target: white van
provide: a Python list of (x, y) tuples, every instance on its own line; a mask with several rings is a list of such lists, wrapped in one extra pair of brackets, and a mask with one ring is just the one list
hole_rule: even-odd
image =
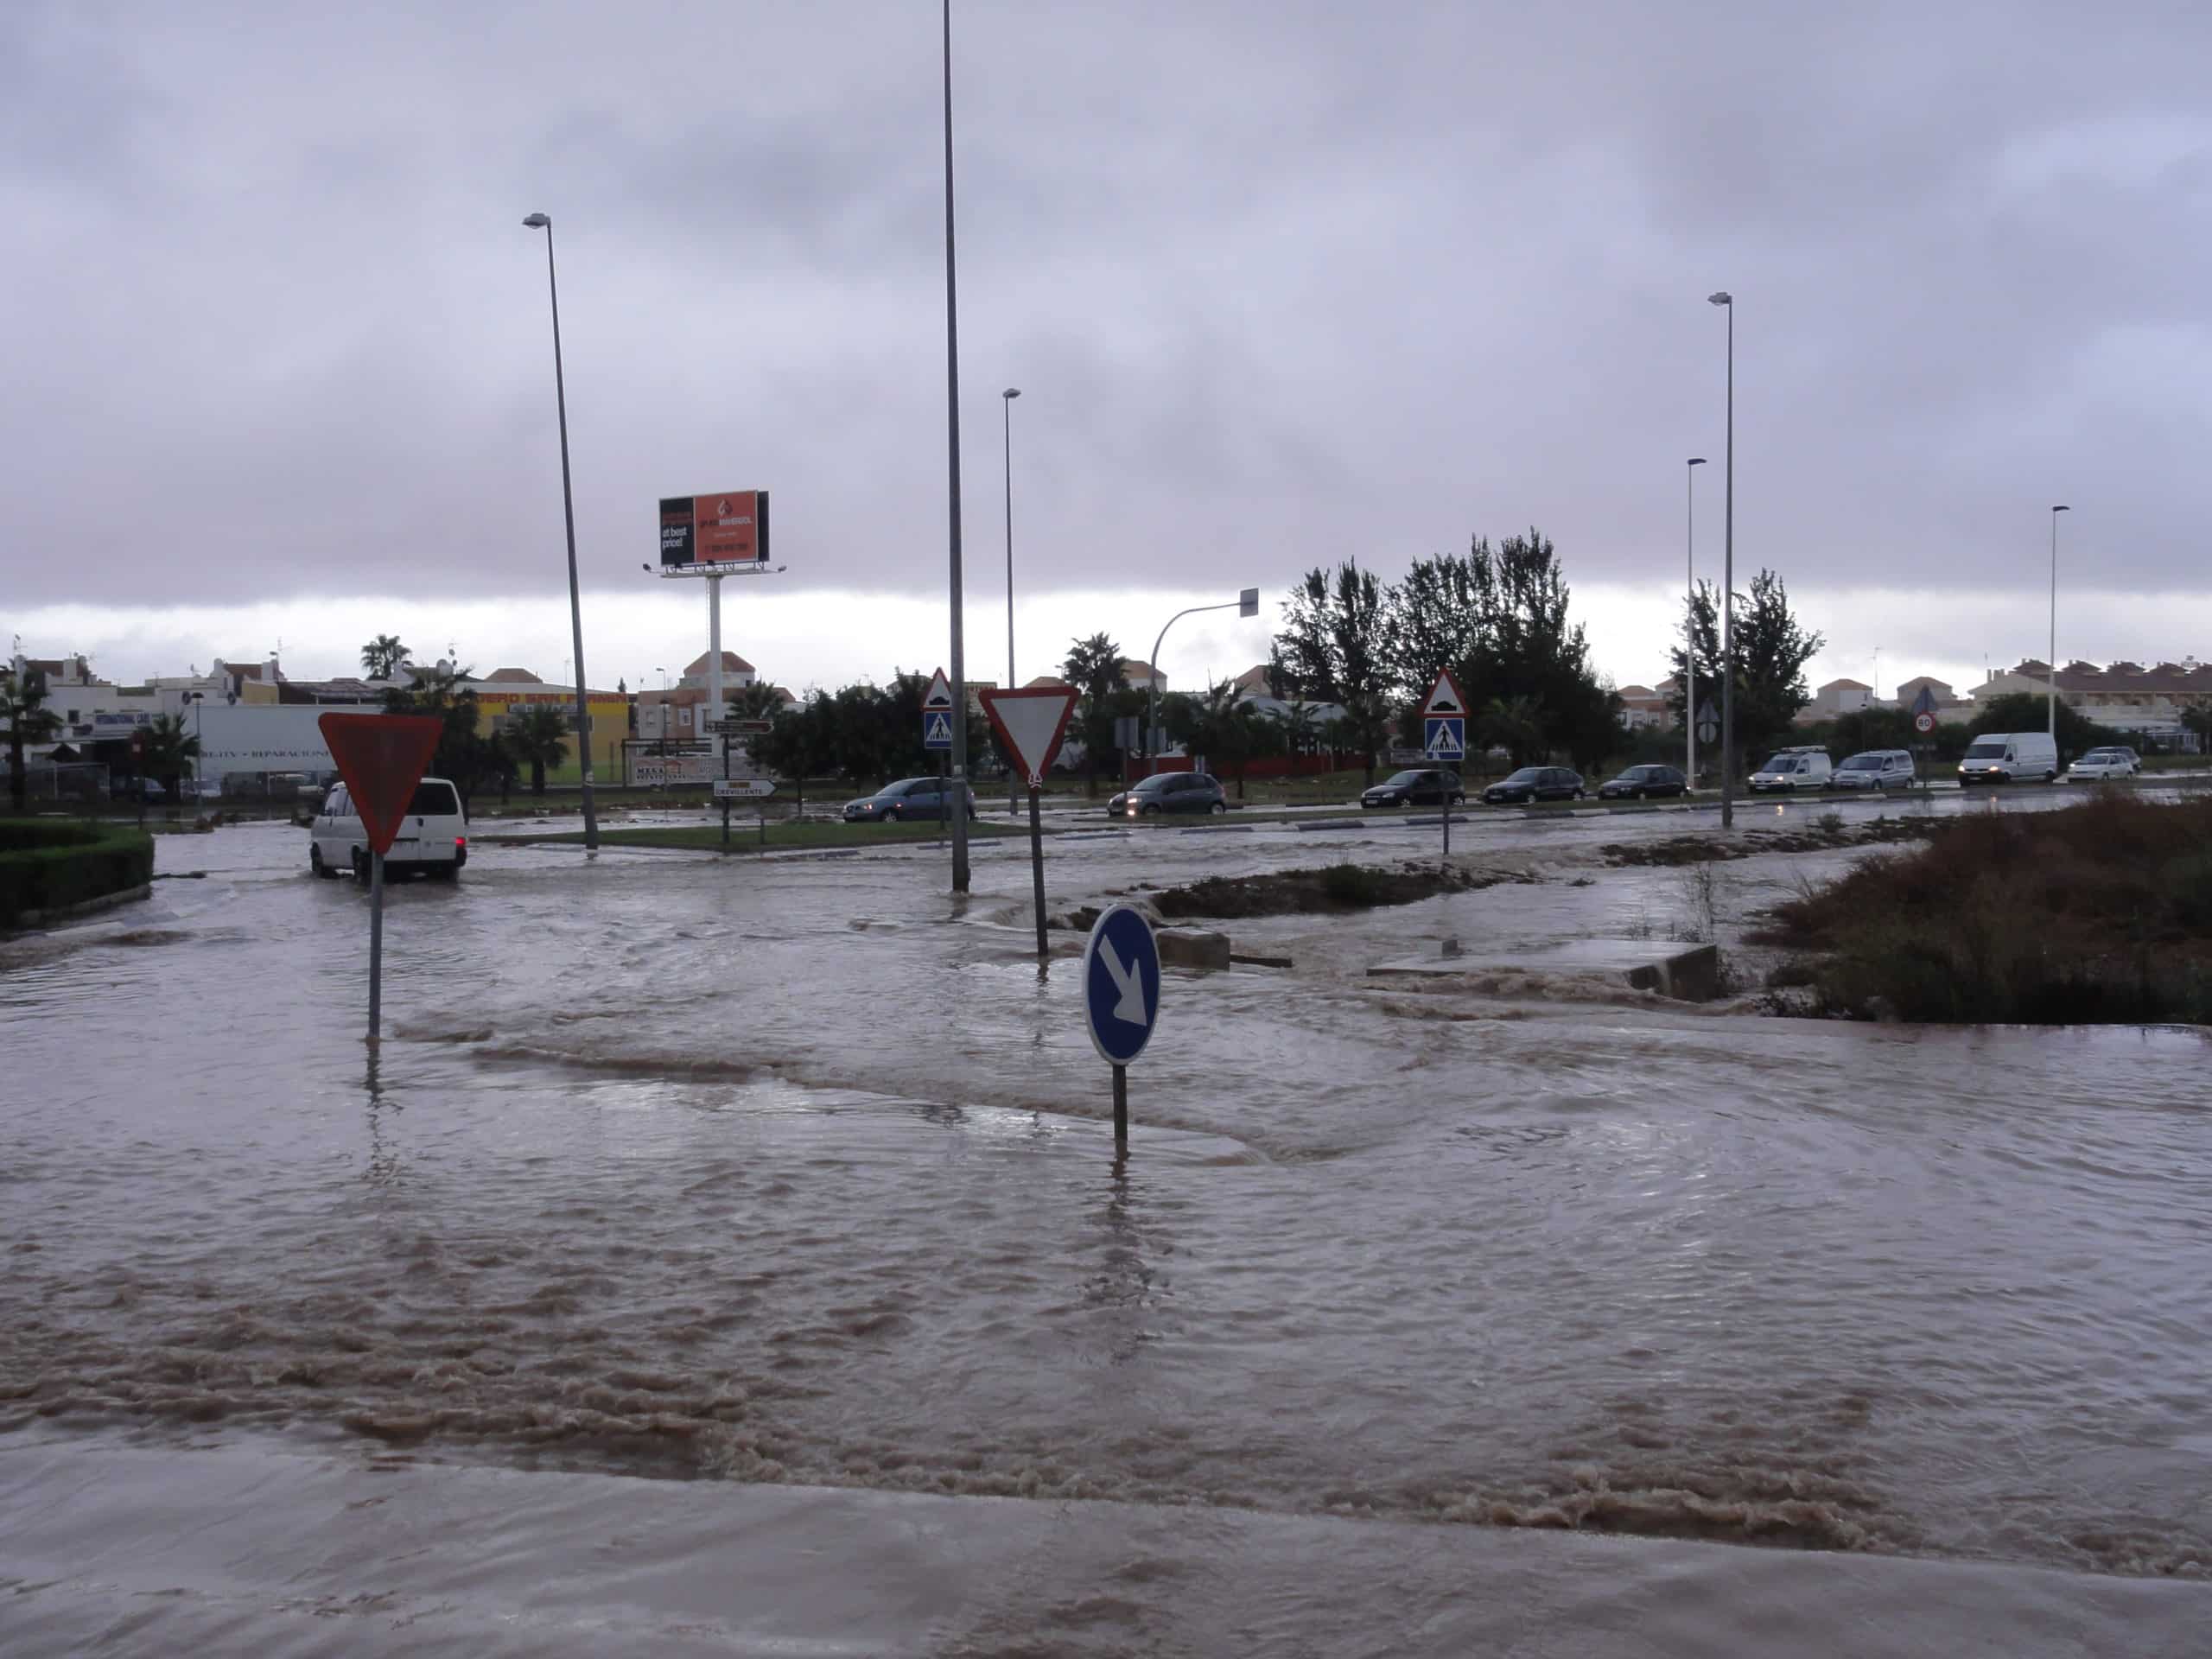
[(1973, 740), (1958, 767), (1961, 787), (1984, 783), (2035, 781), (2050, 782), (2057, 779), (2059, 769), (2056, 744), (2047, 732), (1986, 734)]
[(1835, 770), (1830, 780), (1831, 788), (1866, 788), (1879, 791), (1893, 787), (1911, 787), (1916, 781), (1915, 762), (1908, 750), (1894, 749), (1862, 752), (1848, 757)]
[(1752, 792), (1788, 792), (1825, 788), (1833, 773), (1831, 759), (1823, 748), (1808, 746), (1778, 751), (1750, 777), (1749, 786)]
[[(388, 877), (418, 872), (448, 882), (455, 880), (467, 856), (467, 823), (457, 791), (448, 780), (427, 777), (418, 782), (397, 836), (385, 860)], [(348, 870), (365, 881), (370, 870), (365, 829), (342, 782), (330, 789), (312, 825), (309, 863), (315, 875), (331, 880)]]

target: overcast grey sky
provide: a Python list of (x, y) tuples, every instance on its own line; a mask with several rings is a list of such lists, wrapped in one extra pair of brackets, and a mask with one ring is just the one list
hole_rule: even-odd
[[(2212, 10), (2201, 3), (1502, 4), (1216, 0), (961, 0), (954, 13), (967, 519), (978, 586), (1000, 580), (1000, 387), (1015, 383), (1016, 524), (1025, 586), (1036, 589), (1281, 588), (1301, 566), (1354, 554), (1392, 576), (1412, 557), (1535, 522), (1554, 537), (1578, 588), (1670, 580), (1681, 563), (1683, 457), (1702, 453), (1700, 560), (1719, 561), (1724, 319), (1705, 294), (1738, 296), (1738, 560), (1779, 567), (1799, 593), (1858, 587), (2040, 593), (2048, 505), (2069, 499), (2080, 561), (2108, 589), (2201, 592), (2212, 489)], [(788, 588), (939, 594), (944, 573), (944, 327), (936, 5), (930, 0), (334, 6), (13, 3), (0, 10), (4, 608), (176, 607), (369, 594), (559, 597), (560, 503), (542, 239), (518, 221), (537, 208), (556, 219), (585, 586), (635, 593), (662, 493), (769, 486)]]

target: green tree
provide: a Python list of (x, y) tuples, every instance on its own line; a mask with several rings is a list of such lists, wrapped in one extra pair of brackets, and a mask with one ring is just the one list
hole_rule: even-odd
[(453, 782), (466, 807), (481, 787), (510, 785), (518, 768), (514, 756), (505, 743), (480, 734), (480, 707), (476, 691), (465, 683), (474, 677), (471, 669), (451, 665), (422, 674), (411, 687), (390, 687), (384, 695), (384, 709), (390, 713), (431, 715), (441, 720), (443, 729), (429, 772)]
[(1496, 605), (1494, 561), (1485, 543), (1476, 537), (1467, 555), (1447, 554), (1414, 560), (1405, 578), (1388, 589), (1388, 654), (1395, 689), (1410, 704), (1423, 697), (1440, 671), (1449, 666), (1457, 675), (1480, 654)]
[(180, 715), (156, 715), (143, 729), (136, 759), (142, 776), (156, 779), (163, 786), (168, 801), (173, 804), (180, 797), (181, 779), (187, 766), (200, 752), (200, 741)]
[(1494, 700), (1527, 699), (1535, 705), (1546, 752), (1562, 749), (1580, 766), (1592, 768), (1618, 747), (1620, 700), (1592, 669), (1585, 629), (1570, 619), (1571, 594), (1554, 543), (1533, 525), (1527, 534), (1506, 537), (1493, 552), (1478, 537), (1469, 556), (1478, 573), (1473, 585), (1486, 604), (1473, 654), (1457, 677), (1471, 707), (1486, 707)]
[(1103, 632), (1072, 641), (1063, 664), (1063, 676), (1079, 695), (1071, 722), (1084, 747), (1086, 795), (1096, 796), (1099, 757), (1114, 748), (1114, 721), (1124, 711), (1129, 697), (1125, 678), (1125, 660), (1109, 635)]
[(1733, 727), (1738, 759), (1781, 741), (1790, 730), (1796, 715), (1812, 698), (1802, 671), (1826, 642), (1821, 635), (1802, 629), (1791, 612), (1782, 577), (1764, 568), (1751, 581), (1748, 595), (1738, 595), (1736, 604)]
[(505, 734), (506, 748), (519, 765), (529, 766), (533, 795), (543, 796), (548, 767), (557, 767), (568, 758), (569, 723), (560, 709), (550, 704), (531, 703), (513, 716)]
[(1173, 692), (1161, 699), (1161, 721), (1173, 739), (1194, 757), (1205, 757), (1211, 776), (1235, 775), (1240, 800), (1245, 797), (1246, 772), (1249, 761), (1274, 747), (1275, 727), (1246, 702), (1241, 702), (1234, 681), (1211, 682), (1202, 696)]
[(372, 678), (385, 679), (392, 677), (408, 657), (408, 650), (395, 634), (378, 634), (363, 647), (360, 653), (360, 661), (365, 673)]
[(1713, 584), (1700, 580), (1694, 594), (1686, 601), (1685, 616), (1677, 631), (1683, 641), (1669, 653), (1675, 685), (1665, 699), (1679, 726), (1690, 724), (1695, 711), (1709, 702), (1718, 720), (1721, 677), (1718, 602)]
[(1475, 723), (1476, 739), (1481, 747), (1502, 747), (1507, 750), (1515, 766), (1537, 763), (1543, 759), (1548, 748), (1542, 707), (1536, 698), (1524, 696), (1509, 698), (1494, 696), (1484, 707)]
[(48, 686), (43, 671), (29, 668), (19, 677), (11, 671), (0, 671), (0, 721), (7, 724), (10, 810), (20, 815), (28, 809), (28, 779), (25, 746), (49, 741), (60, 731), (60, 718), (47, 707)]
[(1360, 754), (1368, 782), (1374, 780), (1377, 753), (1388, 741), (1396, 674), (1393, 664), (1389, 617), (1380, 582), (1347, 558), (1333, 575), (1319, 567), (1308, 572), (1284, 603), (1284, 626), (1272, 642), (1270, 677), (1281, 676), (1302, 696), (1338, 703), (1343, 709), (1338, 729), (1345, 747)]
[(2183, 728), (2197, 736), (2201, 751), (2212, 755), (2212, 704), (2195, 704), (2184, 709), (2179, 717)]

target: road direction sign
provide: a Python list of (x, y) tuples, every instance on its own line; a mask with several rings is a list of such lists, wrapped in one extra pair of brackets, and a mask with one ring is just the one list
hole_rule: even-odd
[(1932, 712), (1923, 711), (1915, 715), (1913, 721), (1916, 730), (1924, 734), (1933, 731), (1937, 722), (1936, 715)]
[(773, 780), (762, 779), (715, 779), (713, 784), (713, 794), (717, 798), (739, 799), (758, 799), (768, 798), (773, 794), (776, 785)]
[(923, 745), (926, 751), (950, 751), (954, 746), (950, 715), (949, 712), (939, 710), (925, 710), (923, 716), (924, 730)]
[(1120, 1068), (1131, 1063), (1145, 1050), (1156, 1023), (1160, 995), (1160, 967), (1157, 943), (1144, 913), (1125, 904), (1108, 907), (1091, 928), (1084, 952), (1083, 976), (1088, 1028), (1096, 1050), (1108, 1063)]
[(939, 668), (935, 673), (923, 699), (922, 707), (926, 711), (951, 710), (953, 707), (953, 696), (949, 680), (944, 670)]
[(1033, 790), (1041, 787), (1043, 778), (1058, 753), (1078, 694), (1073, 688), (1062, 686), (1006, 690), (985, 689), (978, 696), (1006, 758)]

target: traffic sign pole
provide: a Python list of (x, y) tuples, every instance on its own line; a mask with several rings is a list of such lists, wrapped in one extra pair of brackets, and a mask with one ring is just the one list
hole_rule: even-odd
[(1112, 1090), (1115, 1138), (1117, 1159), (1126, 1156), (1128, 1135), (1128, 1114), (1126, 1065), (1116, 1065), (1112, 1067)]
[(1046, 959), (1049, 954), (1043, 872), (1041, 836), (1040, 791), (1033, 783), (1028, 792), (1030, 841), (1033, 861), (1033, 874), (1037, 950), (1040, 961)]
[(368, 1034), (372, 1045), (379, 1040), (382, 944), (385, 855), (380, 849), (372, 855), (370, 981)]
[[(1440, 669), (1421, 709), (1425, 757), (1432, 761), (1452, 760), (1455, 770), (1465, 763), (1465, 702), (1448, 668)], [(1452, 791), (1447, 784), (1440, 787), (1442, 827), (1442, 855), (1448, 865)]]

